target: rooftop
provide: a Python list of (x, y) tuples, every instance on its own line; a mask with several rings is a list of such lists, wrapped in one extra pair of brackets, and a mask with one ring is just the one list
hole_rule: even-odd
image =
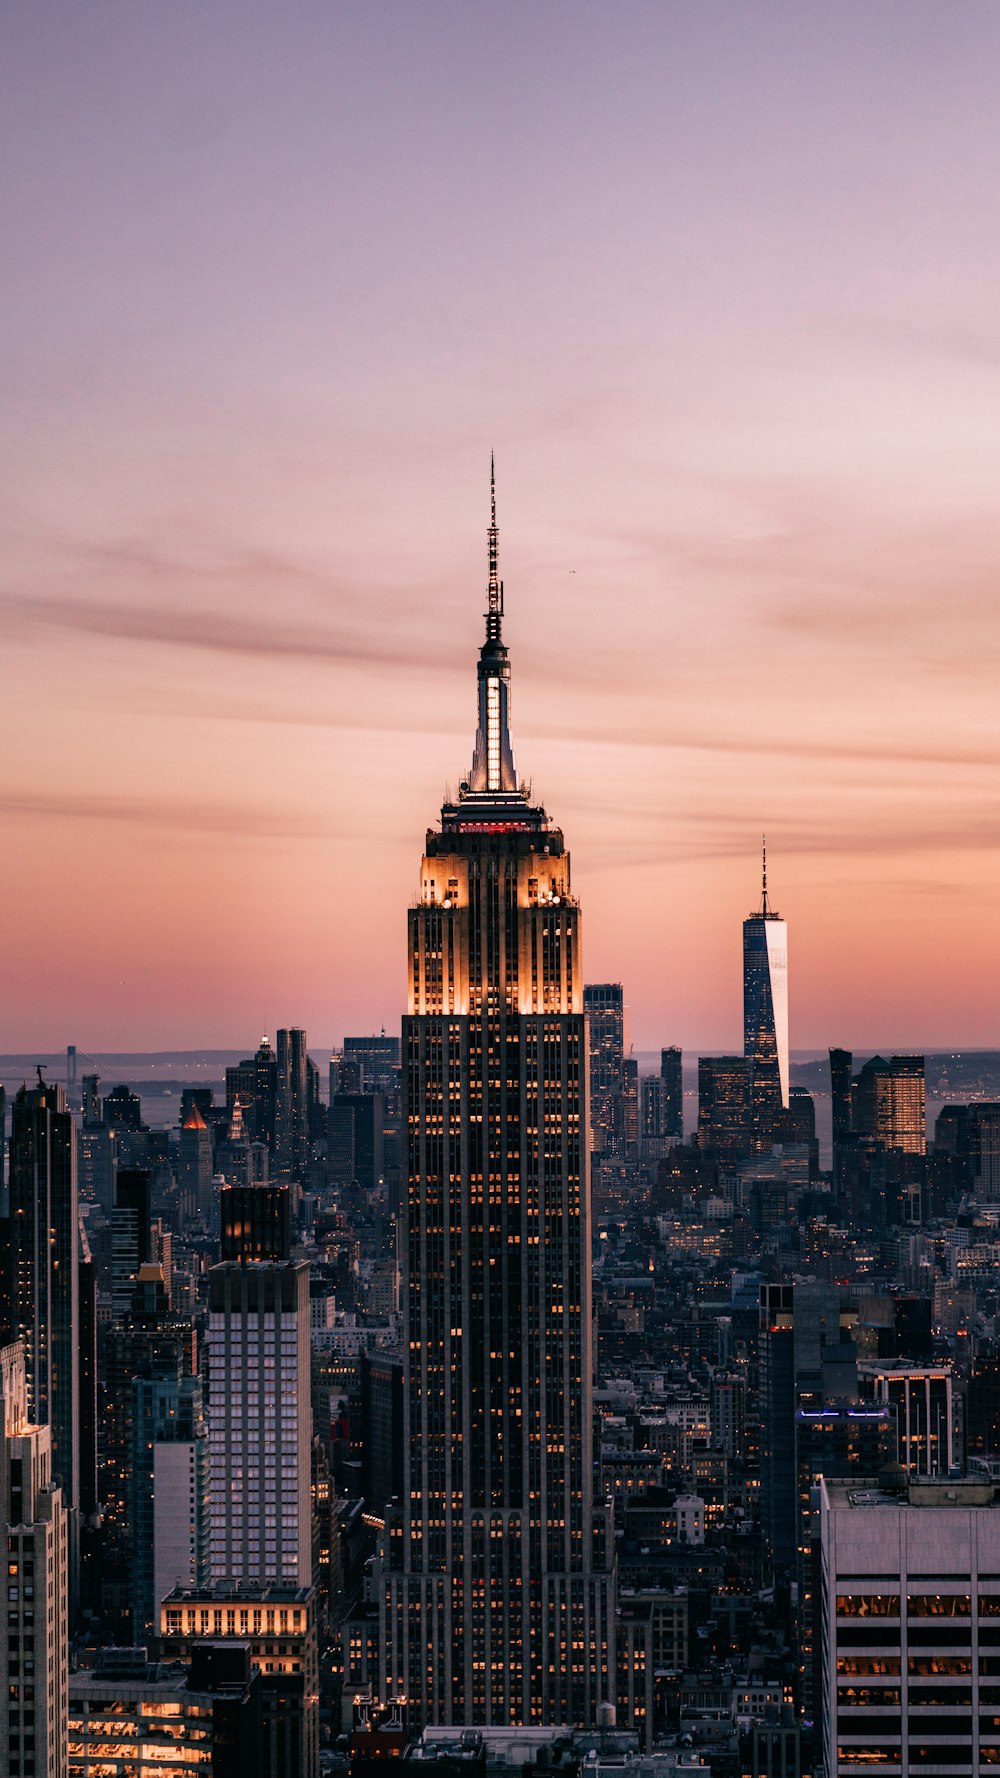
[(885, 1485), (875, 1478), (870, 1481), (835, 1481), (823, 1478), (824, 1494), (832, 1510), (887, 1508), (895, 1509), (929, 1507), (940, 1509), (955, 1508), (966, 1510), (997, 1506), (1000, 1502), (1000, 1490), (989, 1479), (981, 1477), (921, 1478), (899, 1486)]

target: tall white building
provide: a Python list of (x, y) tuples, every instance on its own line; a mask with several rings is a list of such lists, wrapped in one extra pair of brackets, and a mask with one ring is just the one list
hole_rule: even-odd
[(50, 1428), (29, 1423), (24, 1351), (20, 1339), (0, 1349), (0, 1520), (6, 1553), (6, 1602), (0, 1616), (0, 1680), (5, 1704), (0, 1712), (0, 1770), (6, 1778), (64, 1778), (67, 1770), (68, 1712), (68, 1561), (67, 1514), (60, 1485), (52, 1482)]
[(820, 1480), (821, 1585), (817, 1644), (820, 1650), (824, 1765), (826, 1778), (854, 1778), (859, 1769), (905, 1778), (931, 1772), (977, 1774), (1000, 1766), (1000, 1509), (992, 1483), (947, 1478), (904, 1483), (898, 1489)]
[(209, 1468), (209, 1568), (211, 1581), (278, 1582), (303, 1588), (312, 1584), (310, 1455), (311, 1445), (309, 1267), (305, 1263), (226, 1263), (211, 1271), (207, 1341)]

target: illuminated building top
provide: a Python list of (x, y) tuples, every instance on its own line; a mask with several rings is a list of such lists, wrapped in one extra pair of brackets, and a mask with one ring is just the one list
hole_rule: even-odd
[(544, 810), (530, 804), (528, 786), (518, 783), (510, 734), (510, 668), (507, 649), (502, 640), (503, 584), (498, 575), (498, 541), (494, 466), (491, 458), (491, 518), (488, 534), (488, 606), (485, 614), (486, 634), (478, 662), (478, 721), (472, 765), (468, 777), (461, 781), (457, 802), (447, 802), (442, 810), (442, 828), (445, 833), (494, 834), (544, 832), (548, 825)]

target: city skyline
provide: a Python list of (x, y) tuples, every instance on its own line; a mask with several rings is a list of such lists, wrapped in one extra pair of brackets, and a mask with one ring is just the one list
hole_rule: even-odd
[[(739, 1039), (739, 928), (766, 828), (776, 895), (794, 931), (791, 1045), (988, 1046), (994, 1039), (997, 730), (989, 664), (996, 634), (997, 325), (991, 97), (1000, 18), (980, 4), (947, 23), (931, 5), (838, 8), (836, 20), (780, 3), (740, 16), (725, 8), (509, 9), (499, 21), (445, 7), (327, 14), (304, 31), (264, 18), (246, 25), (223, 0), (207, 12), (10, 8), (5, 64), (7, 421), (0, 442), (6, 570), (0, 600), (8, 665), (0, 724), (8, 847), (0, 914), (18, 941), (5, 974), (0, 1050), (238, 1044), (289, 1017), (325, 1035), (380, 1026), (404, 1002), (393, 912), (414, 887), (415, 812), (440, 803), (440, 760), (459, 756), (470, 712), (462, 661), (477, 627), (485, 459), (496, 448), (518, 686), (517, 731), (542, 801), (557, 789), (587, 903), (592, 978), (624, 981), (638, 1048), (726, 1049)], [(484, 126), (476, 103), (487, 67), (500, 119)], [(620, 865), (629, 869), (630, 919), (619, 920)]]

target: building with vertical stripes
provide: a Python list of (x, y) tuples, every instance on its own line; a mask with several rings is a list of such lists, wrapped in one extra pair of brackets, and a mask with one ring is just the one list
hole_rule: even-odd
[(405, 1696), (414, 1717), (433, 1724), (592, 1724), (615, 1693), (611, 1514), (594, 1501), (590, 1226), (588, 1196), (588, 1055), (581, 956), (581, 916), (562, 834), (516, 777), (510, 737), (510, 666), (503, 638), (494, 500), (490, 534), (488, 612), (478, 671), (478, 725), (472, 769), (426, 839), (417, 899), (409, 914), (408, 1014), (404, 1020), (402, 1061), (407, 1163), (404, 1335), (404, 1473), (402, 1498), (388, 1514), (381, 1600), (381, 1688), (386, 1699)]

